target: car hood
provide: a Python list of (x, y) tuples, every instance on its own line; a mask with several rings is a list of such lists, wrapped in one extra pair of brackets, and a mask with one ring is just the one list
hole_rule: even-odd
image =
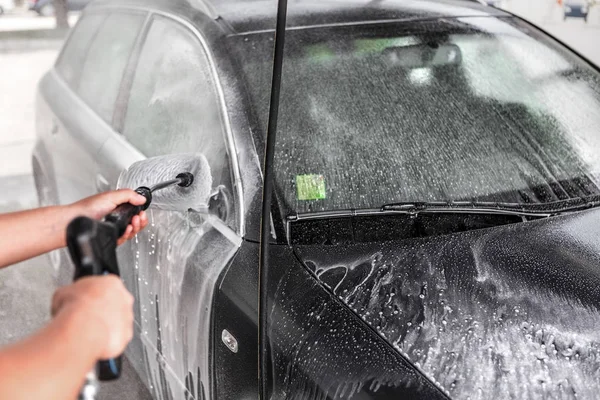
[(424, 239), (337, 246), (300, 246), (295, 248), (296, 254), (317, 280), (387, 341), (404, 357), (453, 398), (487, 399), (492, 398), (595, 398), (600, 379), (600, 210), (591, 210), (547, 219)]

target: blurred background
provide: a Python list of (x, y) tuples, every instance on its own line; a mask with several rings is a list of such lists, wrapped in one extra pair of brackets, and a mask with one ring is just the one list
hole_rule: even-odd
[[(35, 138), (35, 126), (34, 109), (36, 86), (43, 74), (53, 65), (62, 44), (70, 29), (76, 22), (81, 11), (90, 0), (0, 0), (0, 213), (35, 207), (37, 203), (31, 170), (31, 155)], [(15, 267), (0, 271), (0, 346), (13, 342), (39, 328), (49, 317), (49, 307), (51, 296), (55, 288), (51, 268), (43, 256)], [(575, 49), (600, 67), (600, 0), (487, 0), (488, 5), (504, 9), (529, 20)], [(142, 398), (135, 394), (134, 384), (126, 380), (122, 383), (133, 398)], [(116, 398), (125, 398), (122, 391)]]

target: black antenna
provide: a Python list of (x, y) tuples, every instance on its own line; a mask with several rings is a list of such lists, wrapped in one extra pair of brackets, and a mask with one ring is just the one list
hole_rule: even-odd
[(259, 379), (259, 397), (264, 400), (268, 399), (268, 356), (268, 317), (267, 306), (268, 294), (267, 285), (269, 264), (268, 259), (269, 245), (271, 238), (271, 204), (273, 196), (273, 167), (281, 84), (283, 64), (285, 34), (287, 10), (287, 0), (278, 0), (278, 6), (274, 45), (274, 59), (266, 143), (264, 165), (264, 180), (262, 202), (261, 237), (259, 260), (259, 283), (258, 287), (259, 299)]

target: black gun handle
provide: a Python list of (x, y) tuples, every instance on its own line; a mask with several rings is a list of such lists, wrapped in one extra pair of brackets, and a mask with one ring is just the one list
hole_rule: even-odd
[[(119, 271), (115, 251), (118, 238), (115, 225), (97, 221), (84, 217), (77, 217), (67, 226), (67, 245), (75, 268), (74, 281), (86, 276), (103, 275), (111, 273), (119, 275)], [(113, 380), (120, 377), (122, 361), (120, 356), (114, 359), (98, 361), (95, 370), (97, 379), (101, 381)]]
[(148, 208), (152, 200), (151, 190), (146, 187), (138, 187), (135, 191), (145, 197), (147, 202), (142, 205), (137, 206), (127, 203), (119, 205), (115, 210), (104, 218), (104, 221), (114, 224), (117, 227), (118, 237), (120, 237), (124, 234), (127, 227), (130, 223), (133, 217)]

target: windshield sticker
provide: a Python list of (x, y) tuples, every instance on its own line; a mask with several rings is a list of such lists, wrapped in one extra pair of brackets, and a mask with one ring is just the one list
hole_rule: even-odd
[(329, 48), (327, 44), (321, 43), (323, 44), (318, 44), (307, 46), (306, 50), (306, 54), (311, 62), (315, 62), (317, 63), (332, 60), (334, 60), (336, 57), (335, 53)]
[(308, 175), (296, 175), (297, 199), (300, 200), (311, 200), (326, 199), (326, 192), (325, 183), (323, 175), (306, 174)]

